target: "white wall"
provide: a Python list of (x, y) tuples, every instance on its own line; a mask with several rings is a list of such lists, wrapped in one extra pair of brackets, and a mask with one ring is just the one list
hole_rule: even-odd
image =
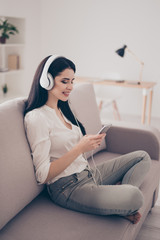
[[(63, 0), (0, 0), (0, 16), (23, 17), (26, 19), (26, 70), (25, 77), (24, 92), (28, 93), (36, 68), (42, 58), (50, 54), (57, 53), (61, 54), (71, 59), (76, 63), (77, 69), (77, 75), (95, 77), (104, 77), (113, 72), (120, 74), (121, 78), (134, 80), (138, 78), (139, 70), (139, 65), (128, 53), (123, 59), (115, 54), (115, 50), (125, 44), (145, 62), (143, 80), (157, 82), (154, 92), (152, 116), (156, 117), (160, 117), (159, 105), (160, 103), (160, 72), (159, 68), (160, 56), (160, 33), (159, 29), (160, 23), (160, 0)], [(141, 111), (142, 100), (141, 91), (127, 88), (127, 89), (106, 88), (102, 92), (120, 94), (121, 98), (118, 100), (120, 112), (129, 114), (140, 115)]]
[[(156, 117), (160, 117), (160, 113), (159, 109), (160, 99), (159, 93), (160, 89), (160, 69), (159, 65), (160, 61), (160, 33), (159, 29), (160, 23), (160, 0), (66, 0), (41, 0), (42, 6), (42, 57), (54, 53), (58, 53), (70, 58), (77, 64), (77, 75), (102, 77), (114, 72), (120, 74), (122, 79), (134, 80), (138, 79), (140, 66), (128, 53), (124, 59), (115, 54), (115, 50), (126, 44), (139, 58), (143, 60), (145, 64), (144, 69), (143, 80), (157, 82), (154, 92), (152, 116)], [(140, 115), (141, 111), (142, 99), (141, 90), (128, 89), (118, 90), (122, 96), (119, 100), (119, 104), (120, 112), (129, 114)], [(110, 91), (115, 91), (112, 87)]]
[(25, 30), (25, 59), (26, 61), (25, 66), (25, 70), (24, 79), (22, 79), (23, 89), (24, 94), (28, 94), (35, 70), (40, 60), (41, 54), (40, 55), (41, 45), (41, 2), (38, 0), (33, 0), (35, 1), (29, 0), (0, 0), (0, 16), (16, 17), (25, 18), (26, 23)]

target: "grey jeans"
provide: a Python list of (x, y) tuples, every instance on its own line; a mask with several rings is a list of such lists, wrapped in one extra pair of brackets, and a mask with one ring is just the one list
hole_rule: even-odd
[[(139, 188), (144, 179), (144, 178), (150, 167), (151, 161), (149, 155), (144, 151), (134, 151), (136, 152), (129, 153), (108, 161), (102, 164), (97, 166), (98, 170), (99, 171), (87, 168), (80, 173), (77, 173), (70, 176), (64, 177), (51, 184), (47, 186), (48, 192), (53, 202), (65, 208), (68, 208), (77, 211), (101, 215), (119, 215), (123, 216), (130, 215), (134, 213), (139, 210), (143, 203), (143, 196)], [(121, 182), (120, 186), (115, 184), (120, 181)], [(95, 183), (94, 178), (96, 181)]]

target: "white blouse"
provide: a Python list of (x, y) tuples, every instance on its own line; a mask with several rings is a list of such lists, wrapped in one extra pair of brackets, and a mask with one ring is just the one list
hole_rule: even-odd
[[(41, 107), (33, 110), (27, 113), (24, 120), (27, 137), (29, 142), (33, 159), (33, 163), (35, 168), (36, 177), (38, 184), (43, 184), (47, 178), (51, 162), (59, 158), (72, 149), (79, 141), (82, 136), (82, 134), (79, 128), (66, 119), (64, 115), (63, 116), (66, 122), (71, 123), (72, 129), (67, 128), (59, 118), (56, 113), (54, 109), (51, 108), (46, 105)], [(87, 165), (87, 162), (83, 156), (81, 155), (75, 159), (64, 171), (54, 178), (46, 184), (50, 184), (58, 180), (59, 178), (71, 175), (71, 174), (78, 173), (85, 169)]]

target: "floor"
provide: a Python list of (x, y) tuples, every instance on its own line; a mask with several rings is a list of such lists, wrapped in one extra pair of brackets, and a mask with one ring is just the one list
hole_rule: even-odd
[[(159, 190), (159, 195), (155, 206), (152, 210), (148, 215), (136, 239), (137, 240), (160, 240), (160, 192)], [(140, 121), (141, 123), (140, 117), (133, 116), (129, 115), (121, 115), (121, 124), (128, 124), (132, 123), (137, 124), (141, 124)], [(103, 124), (106, 122), (116, 122), (117, 124), (120, 122), (116, 121), (115, 121), (112, 111), (108, 112), (108, 110), (102, 109), (101, 115), (101, 119)], [(150, 126), (156, 128), (160, 131), (160, 119), (158, 118), (153, 118), (152, 117)]]

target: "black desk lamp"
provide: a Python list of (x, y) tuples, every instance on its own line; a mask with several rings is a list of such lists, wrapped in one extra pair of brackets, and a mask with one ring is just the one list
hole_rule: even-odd
[(141, 65), (140, 73), (139, 76), (139, 80), (138, 84), (141, 84), (143, 71), (144, 64), (145, 63), (141, 61), (132, 51), (128, 49), (127, 45), (124, 45), (123, 47), (117, 50), (116, 51), (116, 52), (119, 56), (124, 57), (125, 53), (125, 51), (128, 51)]

